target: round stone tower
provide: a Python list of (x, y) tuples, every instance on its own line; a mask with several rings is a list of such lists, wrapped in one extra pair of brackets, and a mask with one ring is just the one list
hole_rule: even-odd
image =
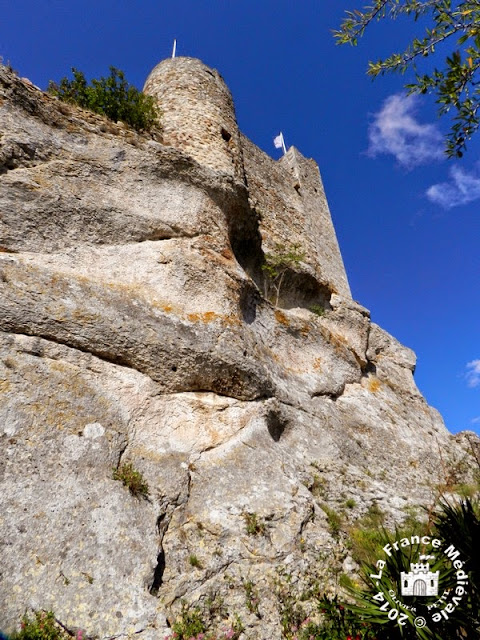
[(180, 149), (204, 166), (229, 174), (238, 181), (244, 182), (244, 172), (239, 132), (236, 120), (232, 97), (229, 90), (218, 72), (206, 66), (199, 59), (184, 57), (177, 57), (164, 60), (155, 67), (147, 78), (144, 88), (145, 93), (155, 97), (162, 113), (163, 140), (164, 144)]

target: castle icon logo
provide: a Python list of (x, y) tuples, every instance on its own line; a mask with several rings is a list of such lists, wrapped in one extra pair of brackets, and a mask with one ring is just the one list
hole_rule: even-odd
[(411, 572), (401, 572), (401, 592), (402, 596), (438, 596), (438, 591), (439, 571), (431, 572), (430, 567), (429, 560), (434, 560), (436, 557), (429, 555), (425, 556), (421, 555), (418, 563), (411, 563)]

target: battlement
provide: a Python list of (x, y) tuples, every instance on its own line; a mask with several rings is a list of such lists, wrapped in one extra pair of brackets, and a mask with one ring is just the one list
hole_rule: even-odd
[(155, 97), (162, 112), (163, 144), (180, 149), (204, 166), (227, 175), (246, 189), (250, 206), (259, 218), (259, 231), (262, 238), (262, 251), (267, 254), (275, 251), (278, 245), (300, 245), (304, 252), (302, 284), (293, 278), (290, 289), (302, 289), (303, 293), (290, 292), (290, 299), (303, 303), (335, 293), (351, 298), (350, 289), (318, 167), (314, 160), (306, 158), (292, 146), (283, 157), (275, 161), (239, 132), (232, 96), (219, 73), (193, 58), (180, 57), (163, 60), (155, 67), (146, 80), (144, 92)]
[(425, 573), (423, 574), (428, 574), (430, 570), (430, 566), (427, 562), (426, 564), (420, 563), (411, 563), (411, 570), (414, 574)]

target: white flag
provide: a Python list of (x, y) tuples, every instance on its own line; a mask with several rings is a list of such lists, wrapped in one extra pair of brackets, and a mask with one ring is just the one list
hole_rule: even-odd
[(275, 137), (273, 141), (276, 148), (284, 148), (284, 142), (283, 135), (281, 132), (279, 135)]

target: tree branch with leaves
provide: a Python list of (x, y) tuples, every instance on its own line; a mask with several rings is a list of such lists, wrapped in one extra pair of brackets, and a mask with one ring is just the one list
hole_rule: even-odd
[(275, 251), (265, 255), (265, 263), (261, 266), (265, 276), (265, 297), (269, 298), (270, 289), (273, 289), (275, 293), (274, 304), (278, 306), (280, 294), (285, 277), (288, 271), (293, 271), (301, 263), (305, 256), (305, 252), (301, 248), (300, 244), (294, 244), (289, 247), (278, 243), (275, 246)]
[[(409, 93), (431, 94), (435, 95), (440, 117), (452, 112), (452, 124), (446, 138), (445, 150), (448, 157), (461, 157), (466, 149), (466, 144), (478, 130), (480, 125), (480, 0), (375, 0), (362, 6), (362, 10), (347, 11), (339, 30), (333, 32), (338, 44), (356, 44), (374, 22), (406, 16), (418, 24), (421, 31), (420, 37), (413, 37), (403, 51), (391, 53), (387, 58), (369, 62), (367, 73), (373, 77), (394, 72), (405, 73), (410, 70), (415, 73), (415, 81), (405, 85)], [(437, 51), (437, 46), (446, 49), (443, 64), (426, 73), (419, 72), (422, 60), (431, 56), (441, 58)]]

